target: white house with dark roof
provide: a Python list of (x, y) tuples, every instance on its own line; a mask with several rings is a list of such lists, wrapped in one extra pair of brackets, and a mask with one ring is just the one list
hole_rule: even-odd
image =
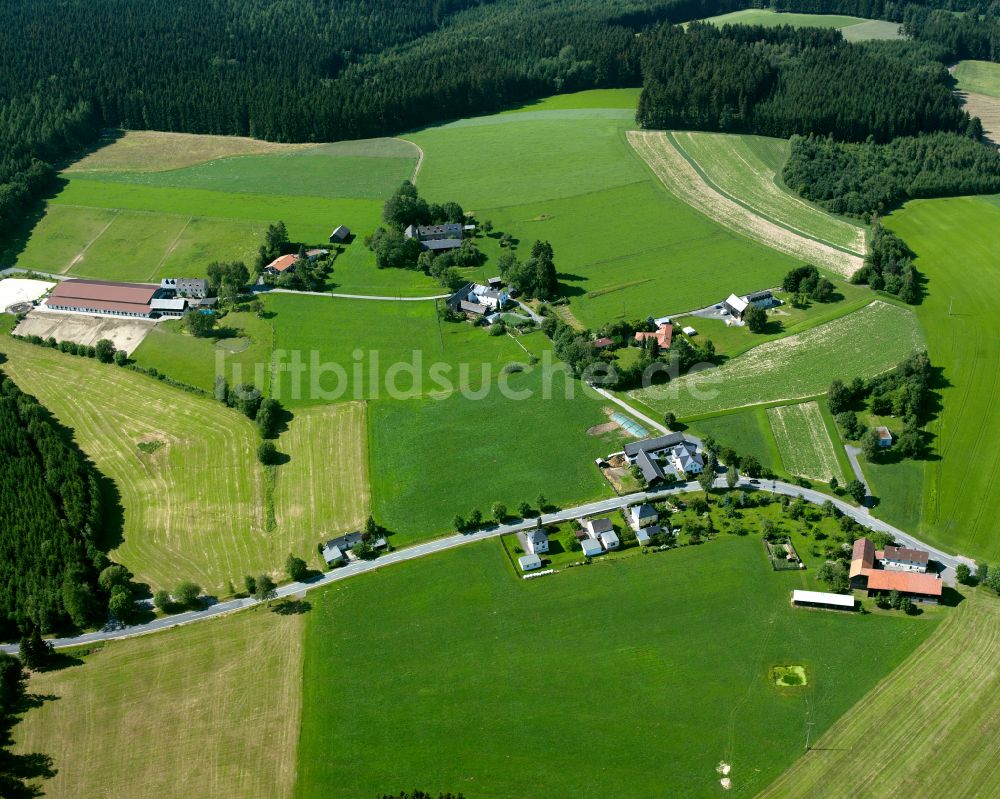
[(593, 540), (598, 540), (601, 534), (615, 531), (613, 525), (610, 519), (606, 518), (599, 518), (597, 519), (586, 519), (582, 521), (583, 528), (587, 533), (589, 538)]
[(544, 530), (536, 528), (525, 533), (525, 545), (526, 549), (529, 554), (541, 554), (548, 553), (549, 549), (549, 542), (548, 537)]
[(653, 484), (671, 478), (683, 479), (687, 474), (699, 474), (704, 468), (704, 459), (702, 455), (699, 440), (675, 432), (663, 436), (627, 443), (624, 448), (624, 453), (630, 464), (638, 466), (647, 484)]
[(527, 554), (522, 556), (518, 560), (519, 566), (522, 572), (526, 572), (539, 569), (542, 567), (542, 561), (536, 554)]
[(631, 507), (628, 512), (628, 517), (631, 525), (634, 530), (639, 530), (645, 527), (656, 524), (658, 520), (658, 513), (650, 504), (642, 504)]

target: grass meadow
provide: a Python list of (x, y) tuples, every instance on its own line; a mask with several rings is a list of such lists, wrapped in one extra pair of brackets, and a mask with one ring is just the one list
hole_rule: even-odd
[(756, 407), (701, 419), (691, 424), (691, 431), (704, 438), (710, 436), (722, 445), (733, 448), (739, 455), (753, 455), (767, 471), (777, 474), (783, 473), (783, 464), (769, 421), (767, 411), (764, 407)]
[(959, 62), (953, 73), (958, 83), (957, 88), (961, 91), (977, 93), (1000, 99), (1000, 64), (983, 61), (967, 60)]
[(787, 25), (794, 27), (815, 27), (839, 29), (848, 41), (861, 41), (875, 39), (893, 39), (900, 38), (898, 23), (840, 15), (789, 13), (776, 12), (768, 9), (746, 9), (709, 18), (705, 21), (720, 26), (728, 24), (753, 25), (768, 27)]
[(52, 757), (58, 775), (40, 785), (49, 799), (124, 797), (131, 799), (175, 799), (192, 795), (226, 799), (288, 799), (293, 791), (301, 699), (303, 616), (281, 615), (261, 607), (234, 615), (108, 645), (81, 658), (76, 666), (31, 675), (28, 691), (40, 698), (40, 706), (30, 710), (13, 730), (19, 752), (42, 751)]
[[(431, 792), (456, 791), (496, 799), (530, 796), (719, 796), (719, 762), (731, 764), (734, 789), (746, 796), (767, 785), (801, 753), (808, 724), (817, 737), (933, 631), (934, 620), (882, 614), (848, 615), (790, 608), (789, 590), (812, 584), (807, 572), (772, 573), (758, 537), (725, 536), (719, 541), (656, 555), (623, 557), (533, 581), (517, 580), (498, 542), (486, 542), (360, 578), (317, 594), (306, 620), (302, 715), (296, 795), (299, 799), (374, 796), (418, 785)], [(781, 690), (769, 680), (769, 668), (779, 663), (805, 666), (807, 687)]]
[[(920, 536), (938, 545), (993, 562), (1000, 560), (1000, 537), (996, 533), (996, 519), (1000, 511), (1000, 496), (995, 489), (1000, 482), (1000, 416), (993, 411), (994, 398), (1000, 390), (1000, 380), (995, 365), (1000, 355), (993, 322), (995, 311), (993, 300), (1000, 271), (996, 258), (996, 230), (1000, 228), (1000, 199), (967, 197), (951, 199), (912, 202), (886, 219), (888, 224), (917, 254), (917, 267), (927, 278), (927, 295), (916, 311), (925, 333), (931, 363), (942, 369), (942, 385), (937, 389), (943, 408), (928, 428), (932, 434), (932, 458), (923, 464), (923, 490), (907, 486), (905, 496), (923, 498)], [(920, 469), (911, 469), (897, 476), (874, 474), (876, 485), (897, 482), (905, 485), (920, 478)], [(896, 519), (899, 509), (885, 504), (879, 511), (891, 520)]]
[[(287, 552), (314, 553), (320, 531), (301, 524), (274, 525), (272, 513), (284, 521), (296, 516), (298, 504), (275, 507), (271, 479), (257, 461), (258, 432), (250, 421), (214, 401), (173, 388), (130, 371), (5, 338), (1, 346), (8, 359), (2, 367), (22, 389), (36, 396), (62, 424), (71, 429), (80, 447), (113, 484), (120, 503), (121, 539), (109, 541), (112, 557), (154, 588), (171, 588), (182, 579), (192, 579), (211, 593), (227, 594), (229, 579), (238, 585), (246, 573), (282, 573)], [(363, 459), (364, 417), (353, 413), (347, 423), (322, 427), (330, 472), (309, 470), (295, 459), (315, 462), (315, 449), (323, 443), (295, 435), (296, 421), (278, 446), (289, 458), (289, 465), (276, 467), (279, 484), (286, 468), (303, 495), (330, 491), (333, 481), (339, 488), (322, 502), (324, 530), (361, 518), (367, 509), (365, 495), (356, 491), (367, 469)], [(162, 444), (151, 454), (138, 449), (143, 441)], [(277, 493), (277, 503), (288, 501), (289, 493)]]
[(817, 400), (804, 403), (778, 406), (767, 409), (768, 418), (786, 471), (793, 475), (828, 483), (835, 476), (840, 484), (844, 485), (847, 479), (841, 467)]
[[(861, 795), (875, 799), (903, 796), (945, 796), (961, 799), (1000, 795), (1000, 774), (995, 766), (1000, 749), (995, 736), (989, 735), (1000, 712), (1000, 674), (995, 667), (994, 655), (1000, 643), (1000, 600), (975, 590), (940, 624), (936, 634), (928, 639), (870, 693), (815, 742), (815, 746), (759, 796), (763, 799), (848, 799)], [(872, 757), (872, 744), (877, 741), (878, 757)]]
[[(607, 421), (602, 401), (559, 371), (552, 381), (552, 399), (543, 398), (543, 378), (539, 371), (510, 375), (508, 385), (516, 392), (532, 392), (532, 396), (521, 401), (505, 398), (494, 385), (481, 400), (457, 394), (443, 399), (385, 400), (370, 404), (370, 453), (376, 518), (394, 533), (396, 545), (451, 530), (455, 514), (467, 517), (475, 507), (489, 518), (493, 502), (503, 502), (513, 515), (522, 500), (537, 508), (536, 499), (540, 493), (553, 505), (570, 505), (613, 494), (593, 461), (619, 449), (625, 440), (621, 431), (594, 436), (586, 431)], [(567, 386), (576, 396), (567, 400)]]
[(714, 414), (723, 410), (818, 395), (826, 390), (832, 380), (874, 376), (895, 366), (923, 343), (916, 317), (909, 309), (882, 301), (874, 302), (836, 321), (823, 324), (796, 335), (762, 344), (714, 369), (688, 374), (670, 382), (629, 392), (632, 397), (661, 412), (672, 411), (681, 419)]

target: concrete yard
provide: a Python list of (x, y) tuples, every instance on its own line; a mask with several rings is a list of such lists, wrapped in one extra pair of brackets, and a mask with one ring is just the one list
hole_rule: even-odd
[(14, 330), (15, 334), (25, 336), (35, 335), (45, 338), (53, 337), (58, 341), (68, 341), (84, 345), (94, 345), (101, 339), (110, 339), (117, 349), (123, 350), (130, 356), (157, 322), (141, 319), (127, 319), (86, 315), (82, 314), (34, 309), (18, 325)]

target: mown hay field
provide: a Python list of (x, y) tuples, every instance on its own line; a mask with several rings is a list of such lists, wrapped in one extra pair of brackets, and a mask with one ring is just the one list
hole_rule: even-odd
[(842, 485), (846, 482), (818, 403), (812, 402), (778, 406), (767, 409), (767, 415), (777, 443), (785, 470), (792, 475), (827, 482), (834, 476)]
[(975, 590), (940, 624), (938, 631), (839, 720), (795, 764), (760, 795), (760, 799), (848, 799), (859, 796), (877, 799), (944, 796), (962, 799), (1000, 795), (1000, 772), (994, 767), (1000, 754), (1000, 742), (992, 733), (1000, 720), (1000, 674), (995, 655), (1000, 643), (1000, 599)]
[(713, 414), (723, 410), (778, 401), (810, 397), (825, 392), (832, 380), (874, 376), (892, 368), (924, 343), (915, 315), (908, 309), (882, 301), (875, 302), (842, 318), (789, 337), (765, 343), (725, 362), (722, 366), (688, 374), (668, 383), (634, 390), (631, 396), (662, 412), (671, 411), (681, 418)]
[(40, 784), (49, 799), (121, 799), (180, 799), (191, 796), (210, 796), (214, 799), (283, 799), (292, 796), (301, 703), (303, 616), (281, 615), (262, 607), (234, 615), (112, 644), (82, 658), (82, 664), (32, 676), (28, 691), (43, 698), (40, 706), (27, 712), (13, 732), (19, 752), (44, 752), (53, 758), (57, 776)]
[(960, 91), (971, 92), (996, 98), (1000, 98), (1000, 64), (985, 61), (967, 60), (958, 63), (954, 70), (953, 74), (957, 81), (957, 87)]

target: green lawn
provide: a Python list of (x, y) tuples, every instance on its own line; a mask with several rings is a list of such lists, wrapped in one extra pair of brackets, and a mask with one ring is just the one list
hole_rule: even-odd
[(692, 423), (690, 427), (692, 432), (703, 438), (709, 436), (715, 439), (720, 445), (733, 448), (739, 455), (754, 455), (766, 470), (779, 475), (784, 471), (779, 452), (768, 419), (766, 409), (759, 407), (706, 418)]
[(765, 343), (713, 369), (684, 376), (665, 384), (634, 390), (630, 395), (660, 412), (672, 411), (680, 418), (710, 415), (722, 410), (791, 399), (810, 397), (824, 392), (834, 378), (850, 380), (854, 376), (870, 377), (892, 368), (924, 343), (915, 316), (909, 309), (882, 301), (875, 302), (840, 319), (786, 338)]
[[(772, 573), (758, 537), (724, 536), (720, 541), (670, 552), (619, 558), (529, 582), (514, 579), (498, 542), (487, 542), (362, 578), (309, 597), (314, 608), (307, 618), (297, 797), (369, 797), (413, 787), (498, 799), (531, 796), (720, 796), (718, 763), (731, 763), (733, 786), (743, 795), (752, 795), (790, 765), (802, 749), (808, 725), (816, 738), (932, 632), (934, 619), (881, 614), (850, 615), (790, 608), (789, 590), (812, 585), (807, 572)], [(803, 664), (810, 684), (804, 689), (779, 689), (769, 681), (768, 670), (773, 664)]]
[(637, 107), (642, 88), (626, 88), (622, 89), (597, 89), (557, 95), (525, 104), (501, 113), (510, 114), (537, 111), (576, 109), (626, 109), (634, 111)]
[(71, 268), (70, 273), (79, 276), (98, 277), (109, 280), (151, 282), (160, 280), (160, 268), (175, 241), (179, 239), (190, 218), (180, 215), (135, 212), (118, 214), (111, 223), (91, 245), (81, 259)]
[[(889, 217), (887, 223), (918, 254), (917, 267), (927, 278), (927, 295), (916, 311), (925, 333), (930, 360), (942, 369), (943, 386), (938, 390), (943, 408), (929, 428), (933, 436), (933, 457), (923, 467), (921, 536), (937, 545), (991, 561), (1000, 560), (1000, 540), (995, 521), (1000, 513), (1000, 496), (995, 489), (1000, 479), (1000, 416), (992, 410), (999, 383), (995, 364), (1000, 356), (1000, 348), (995, 331), (993, 298), (1000, 272), (996, 256), (996, 232), (1000, 227), (1000, 201), (996, 198), (965, 198), (912, 202)], [(903, 483), (919, 479), (921, 470), (911, 468), (904, 477), (889, 479)], [(888, 503), (880, 510), (890, 519), (905, 520), (909, 515), (899, 518)], [(913, 485), (897, 492), (915, 499), (922, 493)], [(885, 484), (886, 478), (874, 473), (876, 484)]]
[(737, 24), (773, 27), (784, 25), (795, 27), (815, 27), (840, 29), (848, 41), (861, 41), (869, 39), (889, 39), (900, 38), (898, 30), (900, 24), (851, 16), (776, 12), (768, 9), (746, 9), (709, 18), (705, 21), (720, 26), (727, 24)]
[(958, 83), (957, 88), (962, 91), (978, 93), (993, 97), (1000, 98), (1000, 64), (983, 61), (968, 60), (959, 62), (953, 74)]
[[(588, 434), (588, 429), (608, 421), (602, 407), (610, 405), (584, 389), (578, 381), (568, 382), (561, 372), (554, 373), (548, 395), (540, 367), (530, 372), (505, 376), (510, 398), (494, 385), (482, 399), (455, 394), (446, 399), (386, 400), (371, 404), (370, 447), (373, 492), (377, 519), (399, 535), (392, 540), (397, 544), (451, 530), (456, 513), (466, 518), (475, 507), (488, 517), (494, 502), (504, 502), (512, 514), (523, 500), (534, 506), (540, 493), (552, 503), (565, 506), (613, 494), (593, 461), (619, 449), (625, 440), (619, 431), (596, 436)], [(567, 400), (566, 390), (575, 393)]]
[(15, 242), (4, 252), (2, 263), (4, 267), (16, 265), (24, 269), (55, 273), (65, 273), (87, 247), (105, 231), (115, 219), (119, 212), (107, 208), (77, 207), (50, 205), (42, 218), (23, 241)]

